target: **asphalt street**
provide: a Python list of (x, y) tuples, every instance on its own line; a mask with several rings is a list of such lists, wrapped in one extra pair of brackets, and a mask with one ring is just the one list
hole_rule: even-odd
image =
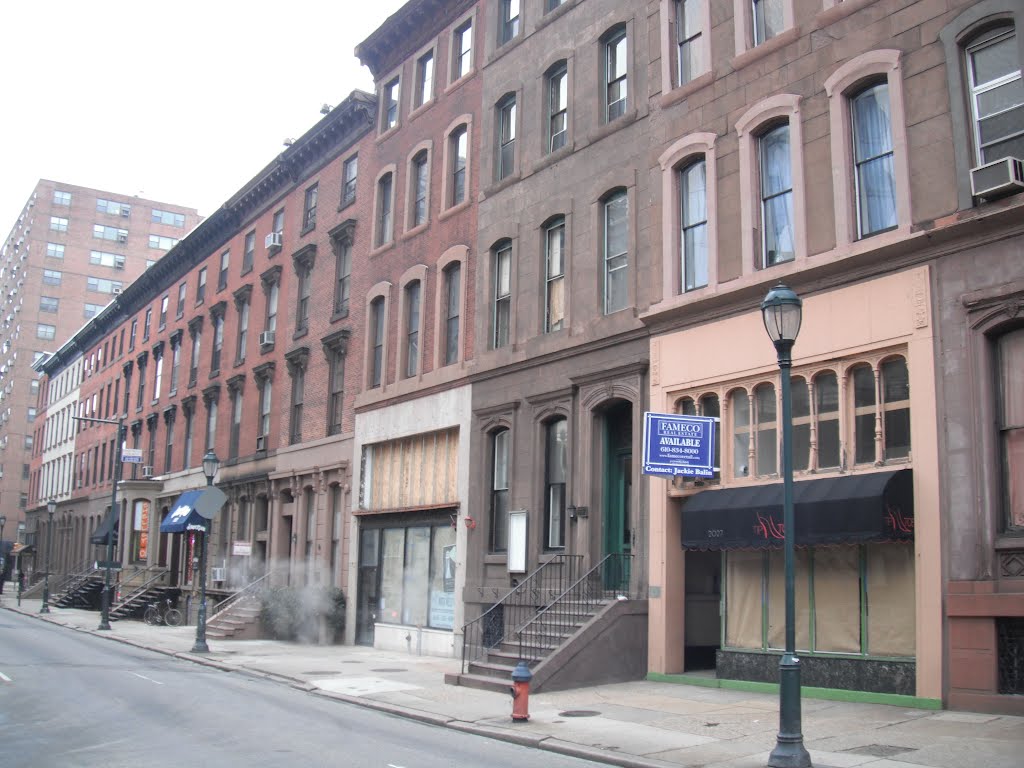
[(344, 766), (374, 768), (511, 767), (594, 768), (599, 764), (415, 722), (337, 701), (332, 701), (250, 675), (226, 672), (39, 621), (9, 611), (0, 613), (0, 764), (9, 768), (181, 766)]

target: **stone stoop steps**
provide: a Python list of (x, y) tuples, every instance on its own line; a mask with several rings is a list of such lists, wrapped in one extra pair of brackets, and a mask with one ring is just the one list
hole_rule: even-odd
[[(550, 608), (541, 619), (522, 636), (534, 650), (540, 650), (545, 654), (542, 658), (528, 661), (532, 671), (548, 660), (558, 651), (567, 649), (573, 642), (587, 642), (582, 630), (600, 619), (602, 613), (615, 601), (603, 600), (593, 605), (589, 611), (572, 610), (569, 605)], [(512, 682), (511, 675), (520, 658), (520, 650), (517, 636), (512, 634), (505, 641), (490, 649), (484, 659), (467, 664), (467, 672), (445, 675), (445, 683), (508, 694)], [(566, 618), (576, 616), (576, 621)]]
[(215, 616), (207, 622), (206, 634), (208, 638), (243, 640), (262, 639), (262, 630), (260, 624), (260, 603), (257, 599), (241, 598), (234, 604)]

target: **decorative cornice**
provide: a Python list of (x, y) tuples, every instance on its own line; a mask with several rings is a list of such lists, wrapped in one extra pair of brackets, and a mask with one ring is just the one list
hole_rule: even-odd
[(268, 291), (273, 284), (279, 283), (283, 270), (282, 266), (278, 264), (261, 273), (260, 278), (264, 291)]
[(357, 221), (353, 218), (348, 218), (327, 232), (328, 236), (334, 245), (344, 242), (352, 243), (354, 236)]
[(157, 427), (159, 420), (159, 413), (154, 412), (149, 414), (145, 418), (145, 420), (147, 427), (150, 431), (154, 431)]
[(303, 269), (311, 270), (315, 262), (317, 248), (315, 243), (309, 243), (294, 253), (292, 257), (294, 267), (297, 273)]
[(197, 401), (197, 397), (193, 394), (181, 399), (181, 405), (183, 412), (187, 414), (194, 413)]
[(162, 413), (164, 420), (166, 424), (170, 424), (174, 421), (176, 416), (177, 404), (172, 404), (163, 409)]
[(243, 389), (246, 378), (244, 374), (238, 374), (233, 376), (225, 382), (229, 392), (234, 393), (239, 392)]
[(134, 361), (131, 360), (127, 360), (122, 367), (123, 374), (126, 378), (130, 376), (132, 372), (134, 365)]
[(242, 305), (250, 301), (253, 288), (252, 284), (250, 283), (239, 288), (233, 292), (233, 297), (236, 309), (240, 309)]
[(137, 364), (140, 370), (146, 366), (148, 359), (149, 354), (147, 351), (143, 351), (136, 357)]
[(169, 337), (169, 342), (171, 347), (173, 348), (180, 345), (183, 338), (184, 332), (183, 330), (179, 328), (172, 333)]
[[(443, 28), (452, 22), (462, 13), (473, 5), (472, 0), (410, 0), (391, 16), (367, 38), (356, 46), (355, 53), (362, 63), (370, 69), (375, 79), (396, 66), (409, 55), (421, 48), (437, 34), (436, 30)], [(474, 46), (480, 38), (480, 32), (474, 29)]]
[(162, 357), (164, 348), (166, 343), (162, 340), (154, 344), (151, 351), (154, 359)]
[(261, 384), (265, 380), (269, 379), (272, 380), (276, 367), (275, 362), (271, 361), (254, 367), (252, 373), (253, 377), (257, 384)]
[(306, 370), (310, 351), (308, 346), (302, 346), (290, 351), (285, 354), (285, 360), (288, 367), (289, 375), (294, 376), (297, 370)]
[(219, 399), (220, 387), (220, 383), (215, 383), (204, 388), (201, 393), (205, 404), (209, 405), (211, 402)]
[(190, 320), (187, 325), (188, 327), (190, 336), (195, 336), (201, 334), (204, 321), (204, 315), (199, 315)]
[(40, 366), (40, 371), (52, 378), (92, 346), (127, 321), (162, 292), (173, 286), (226, 244), (260, 213), (279, 200), (299, 181), (356, 144), (360, 138), (373, 129), (376, 117), (376, 96), (356, 90), (226, 201), (223, 206), (205, 219), (93, 318)]
[(227, 306), (226, 300), (223, 300), (213, 305), (209, 308), (209, 312), (212, 322), (218, 318), (223, 318), (226, 312)]
[(348, 342), (351, 336), (351, 329), (344, 328), (327, 335), (321, 338), (321, 344), (325, 354), (329, 354), (334, 352), (339, 351), (343, 354), (347, 354), (347, 350)]

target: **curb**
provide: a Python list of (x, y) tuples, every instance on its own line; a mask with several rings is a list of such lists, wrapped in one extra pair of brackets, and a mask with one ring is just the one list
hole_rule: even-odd
[(362, 707), (401, 718), (563, 755), (625, 768), (679, 768), (678, 764), (624, 754), (546, 736), (534, 735), (460, 720), (446, 716), (355, 696), (324, 691), (300, 679), (276, 673), (225, 664), (221, 661), (184, 651), (175, 651), (145, 644), (133, 639), (111, 635), (106, 632), (63, 623), (47, 615), (43, 615), (21, 611), (16, 608), (0, 605), (2, 609), (47, 622), (51, 624), (222, 671), (241, 673), (279, 683), (316, 696)]

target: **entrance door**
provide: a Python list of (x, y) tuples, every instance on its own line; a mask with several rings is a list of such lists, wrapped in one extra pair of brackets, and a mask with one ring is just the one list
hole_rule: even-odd
[(161, 539), (170, 540), (171, 552), (168, 563), (170, 568), (169, 581), (169, 586), (180, 586), (182, 582), (181, 575), (181, 553), (183, 536), (178, 534), (163, 534)]
[(379, 575), (380, 529), (362, 529), (360, 533), (359, 566), (357, 590), (356, 644), (373, 646), (374, 641), (374, 630), (379, 602)]
[(721, 636), (720, 593), (722, 553), (715, 551), (687, 550), (685, 554), (685, 612), (684, 671), (716, 669), (716, 651), (720, 648)]
[(628, 403), (619, 403), (606, 410), (605, 418), (604, 442), (605, 446), (604, 473), (605, 480), (603, 541), (604, 555), (620, 555), (624, 556), (610, 558), (606, 566), (604, 577), (606, 590), (628, 590), (630, 581), (629, 556), (632, 552), (633, 540), (633, 523), (630, 503), (632, 496), (632, 405)]

